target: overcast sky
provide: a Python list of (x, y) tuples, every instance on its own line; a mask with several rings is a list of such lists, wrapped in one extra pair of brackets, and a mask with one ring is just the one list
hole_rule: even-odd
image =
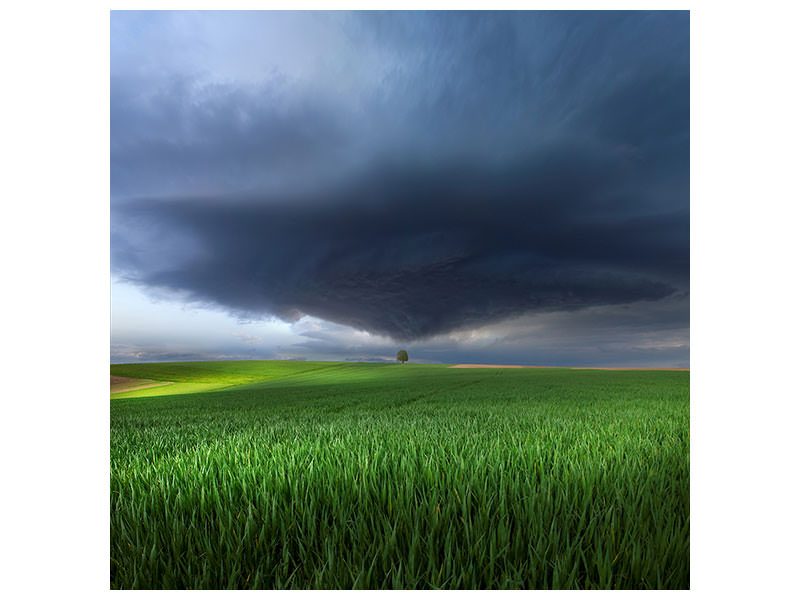
[(689, 12), (569, 12), (510, 13), (276, 12), (112, 12), (111, 21), (112, 362), (238, 358), (390, 360), (404, 347), (413, 362), (471, 362), (579, 366), (689, 366)]

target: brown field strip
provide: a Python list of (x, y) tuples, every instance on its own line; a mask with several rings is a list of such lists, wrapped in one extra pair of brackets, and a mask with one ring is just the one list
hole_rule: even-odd
[(655, 367), (553, 367), (537, 366), (515, 365), (480, 364), (456, 364), (448, 368), (567, 368), (575, 370), (649, 370), (672, 371), (689, 371), (689, 368)]
[(171, 384), (173, 382), (158, 381), (146, 379), (140, 379), (111, 375), (110, 378), (110, 393), (112, 394), (122, 392), (138, 390), (163, 385)]

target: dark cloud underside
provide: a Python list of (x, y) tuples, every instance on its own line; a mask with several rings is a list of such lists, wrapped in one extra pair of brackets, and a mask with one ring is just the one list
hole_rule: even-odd
[[(134, 201), (116, 206), (117, 230), (125, 240), (146, 230), (149, 259), (137, 264), (123, 244), (115, 260), (122, 273), (130, 265), (130, 277), (143, 284), (186, 291), (195, 299), (209, 301), (242, 313), (290, 316), (300, 312), (406, 340), (537, 309), (570, 308), (662, 298), (683, 287), (688, 267), (688, 223), (684, 212), (645, 213), (635, 208), (629, 198), (615, 196), (616, 170), (625, 169), (606, 157), (552, 160), (551, 153), (523, 160), (520, 167), (490, 170), (475, 164), (435, 168), (377, 169), (349, 186), (313, 201), (249, 196)], [(570, 178), (570, 172), (596, 172), (588, 181)]]

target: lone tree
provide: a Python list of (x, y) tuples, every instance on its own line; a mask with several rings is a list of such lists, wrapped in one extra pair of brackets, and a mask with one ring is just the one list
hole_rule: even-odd
[(399, 350), (397, 354), (397, 360), (402, 362), (403, 363), (407, 361), (408, 361), (408, 355), (406, 351), (404, 350)]

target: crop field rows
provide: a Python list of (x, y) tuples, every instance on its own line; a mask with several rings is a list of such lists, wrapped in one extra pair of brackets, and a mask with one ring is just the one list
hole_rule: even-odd
[(443, 365), (328, 363), (255, 361), (111, 366), (114, 375), (173, 383), (111, 396), (111, 588), (244, 589), (329, 589), (352, 588), (437, 589), (625, 588), (686, 589), (689, 584), (689, 373), (662, 371), (576, 371), (565, 369), (450, 369)]

